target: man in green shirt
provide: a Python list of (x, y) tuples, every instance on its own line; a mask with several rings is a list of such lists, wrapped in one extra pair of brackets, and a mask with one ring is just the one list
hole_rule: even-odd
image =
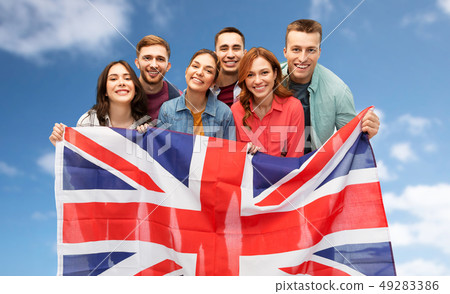
[[(317, 63), (321, 53), (320, 45), (322, 37), (322, 29), (321, 24), (313, 20), (301, 19), (295, 21), (288, 25), (286, 35), (286, 41), (284, 52), (287, 62), (281, 64), (283, 73), (287, 76), (286, 85), (303, 104), (305, 116), (305, 154), (319, 148), (334, 132), (335, 128), (339, 129), (356, 116), (352, 92), (347, 85), (336, 75), (328, 69)], [(367, 132), (370, 138), (377, 134), (380, 125), (378, 116), (373, 111), (369, 111), (362, 121), (362, 131)]]

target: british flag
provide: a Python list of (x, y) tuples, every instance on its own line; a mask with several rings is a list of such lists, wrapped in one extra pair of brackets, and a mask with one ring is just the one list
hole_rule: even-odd
[(143, 134), (128, 130), (102, 127), (80, 128), (65, 128), (64, 141), (57, 144), (55, 189), (58, 218), (58, 275), (338, 275), (395, 275), (395, 270), (387, 222), (384, 210), (374, 157), (367, 136), (361, 132), (361, 121), (366, 109), (325, 143), (319, 150), (299, 158), (279, 158), (260, 153), (248, 156), (244, 143), (176, 133), (154, 128)]

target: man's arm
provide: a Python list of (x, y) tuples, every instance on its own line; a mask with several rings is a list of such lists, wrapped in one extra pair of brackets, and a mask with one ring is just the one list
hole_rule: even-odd
[(345, 83), (342, 89), (341, 87), (341, 92), (337, 96), (335, 101), (336, 105), (336, 130), (341, 128), (353, 119), (356, 115), (353, 96), (351, 91)]

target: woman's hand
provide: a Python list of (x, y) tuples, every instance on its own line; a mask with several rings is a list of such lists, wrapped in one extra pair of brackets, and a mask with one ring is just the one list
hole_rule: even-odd
[(49, 139), (54, 146), (56, 146), (56, 142), (58, 141), (62, 141), (63, 137), (64, 129), (66, 127), (64, 124), (60, 123), (55, 123), (52, 134), (50, 135)]
[(136, 128), (137, 131), (142, 134), (146, 132), (148, 130), (149, 126), (149, 124), (147, 123), (145, 123), (141, 125)]
[(249, 154), (253, 155), (261, 149), (262, 148), (255, 145), (251, 142), (250, 141), (247, 145), (247, 154)]

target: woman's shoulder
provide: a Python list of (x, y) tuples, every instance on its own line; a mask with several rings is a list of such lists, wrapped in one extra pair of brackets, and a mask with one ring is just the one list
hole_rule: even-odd
[(233, 113), (236, 111), (243, 111), (244, 109), (240, 101), (239, 100), (235, 102), (231, 105), (231, 107), (230, 108)]
[(100, 125), (99, 120), (98, 120), (96, 111), (94, 109), (90, 109), (90, 110), (84, 113), (79, 119), (76, 126), (79, 127), (94, 126), (98, 126)]
[(289, 97), (284, 98), (286, 102), (292, 105), (297, 105), (301, 106), (301, 103), (299, 99), (293, 96), (289, 96)]
[(161, 105), (160, 112), (163, 111), (170, 111), (174, 110), (175, 111), (180, 100), (184, 99), (184, 95), (181, 95), (181, 96), (171, 99), (165, 102)]

